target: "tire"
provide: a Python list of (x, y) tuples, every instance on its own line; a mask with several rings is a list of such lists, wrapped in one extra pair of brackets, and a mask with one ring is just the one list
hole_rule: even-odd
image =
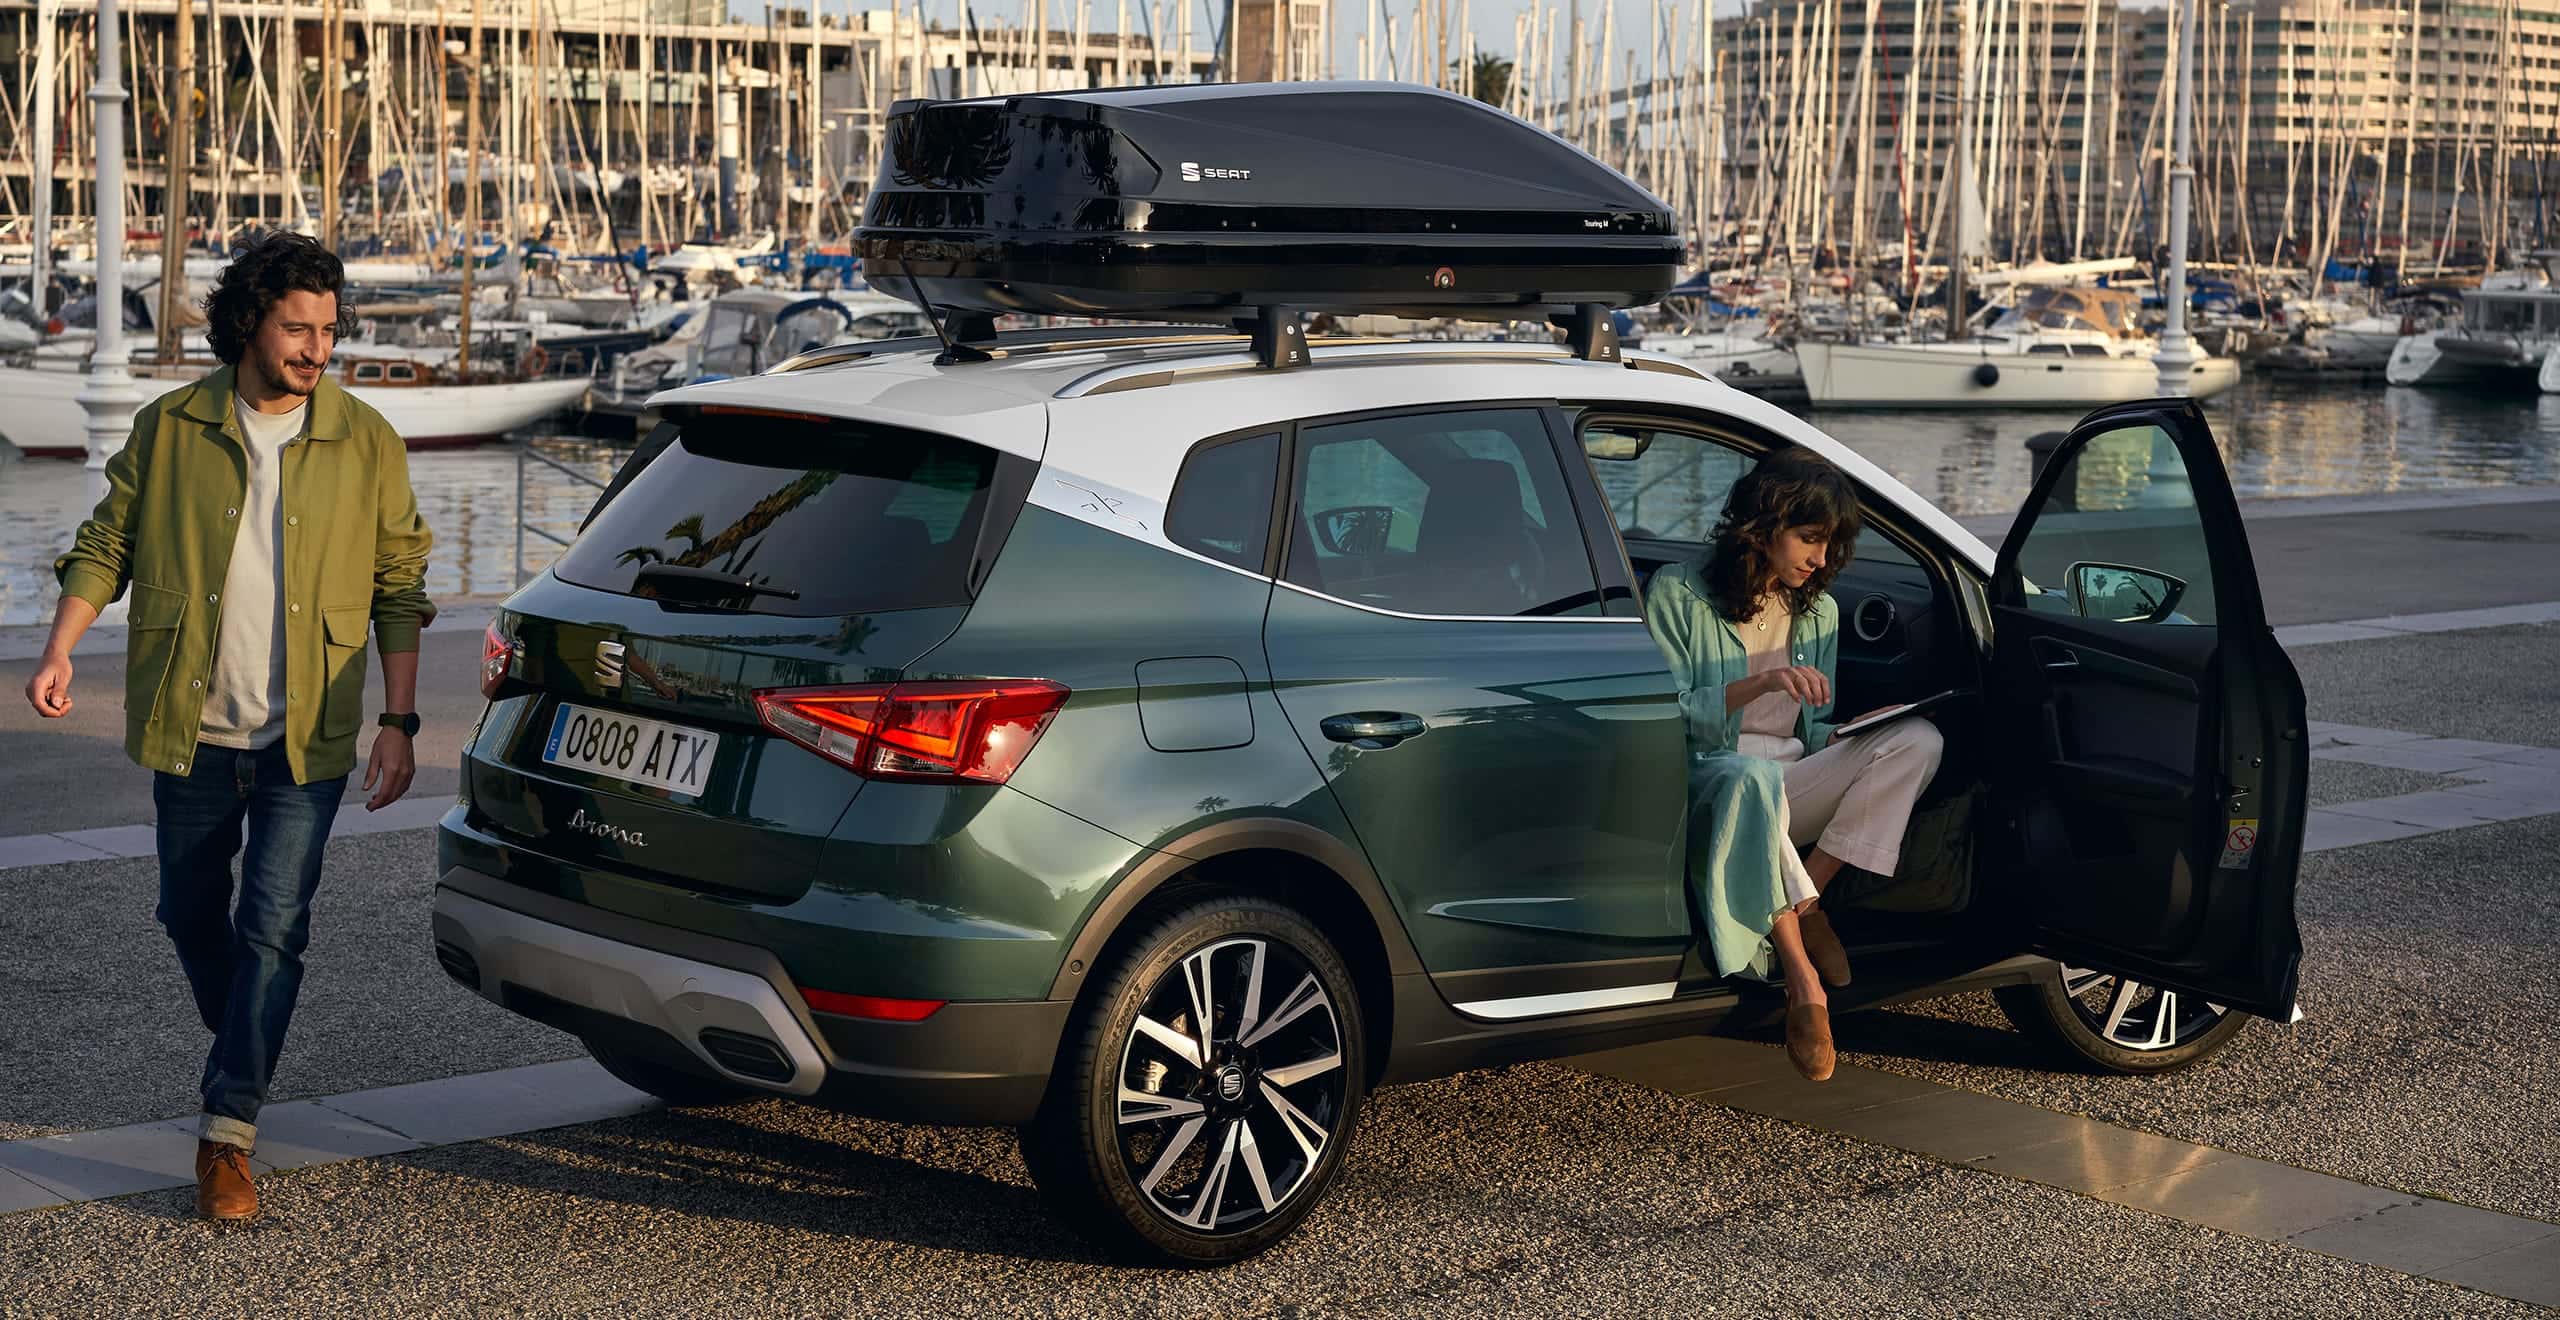
[[(1284, 1239), (1324, 1199), (1351, 1143), (1366, 1084), (1365, 1038), (1357, 987), (1343, 958), (1312, 923), (1290, 908), (1264, 899), (1236, 896), (1192, 903), (1152, 922), (1129, 943), (1069, 1030), (1048, 1098), (1034, 1122), (1019, 1131), (1025, 1164), (1056, 1214), (1123, 1260), (1164, 1265), (1212, 1268), (1248, 1259)], [(1204, 1047), (1198, 1023), (1211, 1023)]]
[(627, 1085), (681, 1108), (716, 1107), (761, 1098), (769, 1094), (759, 1089), (670, 1067), (626, 1052), (592, 1038), (581, 1038), (589, 1054), (607, 1073)]
[[(2218, 1053), (2247, 1027), (2247, 1015), (2199, 999), (2101, 972), (2050, 964), (2034, 981), (1996, 988), (1993, 997), (2018, 1030), (2069, 1067), (2131, 1075), (2163, 1074), (2190, 1066)], [(2169, 1022), (2164, 1030), (2160, 1020), (2165, 1005)]]

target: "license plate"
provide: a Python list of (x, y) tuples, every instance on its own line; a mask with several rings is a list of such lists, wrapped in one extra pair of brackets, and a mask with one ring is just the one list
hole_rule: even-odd
[(557, 709), (542, 757), (544, 762), (688, 795), (700, 796), (717, 753), (719, 736), (673, 724), (564, 703)]

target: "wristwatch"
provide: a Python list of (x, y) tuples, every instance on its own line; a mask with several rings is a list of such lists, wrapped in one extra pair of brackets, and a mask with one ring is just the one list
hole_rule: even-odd
[(385, 712), (379, 715), (377, 721), (379, 727), (397, 729), (412, 737), (416, 736), (422, 726), (421, 717), (415, 713), (394, 714)]

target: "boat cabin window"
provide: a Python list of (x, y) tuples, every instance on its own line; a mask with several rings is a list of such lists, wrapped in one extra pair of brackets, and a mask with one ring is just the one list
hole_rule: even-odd
[(407, 363), (395, 363), (389, 365), (384, 372), (386, 379), (391, 383), (414, 383), (418, 378), (415, 367)]
[(353, 365), (351, 379), (356, 383), (380, 382), (384, 377), (384, 368), (382, 364), (373, 362), (360, 362)]
[(2535, 327), (2536, 299), (2482, 297), (2472, 302), (2471, 314), (2467, 319), (2471, 328), (2482, 331), (2516, 333), (2531, 332)]

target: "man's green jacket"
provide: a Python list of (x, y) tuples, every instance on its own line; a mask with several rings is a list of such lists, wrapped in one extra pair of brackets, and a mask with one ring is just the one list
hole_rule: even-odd
[[(105, 465), (108, 492), (55, 567), (64, 592), (103, 608), (130, 587), (126, 750), (138, 763), (157, 771), (184, 775), (194, 757), (208, 682), (212, 679), (222, 599), (247, 484), (247, 456), (234, 411), (235, 368), (226, 366), (143, 407), (125, 448)], [(349, 774), (364, 713), (367, 625), (387, 652), (414, 651), (435, 610), (422, 588), (431, 541), (409, 483), (404, 442), (378, 413), (324, 376), (311, 398), (307, 435), (283, 450), (280, 483), (286, 688), (284, 745), (298, 783)]]

